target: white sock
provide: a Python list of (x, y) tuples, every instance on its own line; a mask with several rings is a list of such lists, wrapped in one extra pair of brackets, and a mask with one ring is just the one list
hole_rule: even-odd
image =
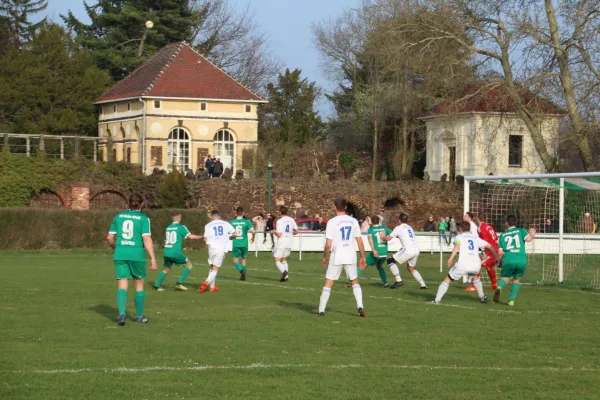
[(215, 287), (216, 286), (215, 281), (214, 279), (213, 281), (210, 285), (210, 287), (211, 289)]
[(394, 276), (397, 283), (402, 281), (400, 274), (400, 272), (396, 264), (390, 264), (389, 266), (390, 270)]
[(283, 263), (279, 261), (276, 261), (276, 266), (281, 273), (283, 273), (285, 270)]
[(362, 291), (362, 290), (359, 284), (356, 284), (352, 286), (353, 292), (354, 295), (356, 300), (357, 308), (363, 308)]
[(218, 271), (216, 270), (211, 270), (206, 280), (207, 281), (211, 284), (214, 282), (218, 273)]
[(284, 270), (289, 272), (289, 266), (286, 260), (285, 262), (283, 262), (281, 263), (284, 269)]
[(329, 299), (331, 293), (331, 289), (329, 288), (324, 287), (320, 298), (319, 309), (319, 313), (324, 312), (325, 312), (326, 306)]
[(440, 302), (443, 297), (446, 293), (449, 287), (448, 283), (442, 282), (439, 287), (436, 296), (435, 301)]
[(478, 281), (473, 281), (473, 285), (474, 285), (477, 291), (479, 298), (483, 298), (485, 296), (481, 280), (476, 280)]
[(425, 287), (426, 285), (420, 273), (415, 269), (412, 273), (413, 276), (417, 281), (420, 285), (421, 287)]

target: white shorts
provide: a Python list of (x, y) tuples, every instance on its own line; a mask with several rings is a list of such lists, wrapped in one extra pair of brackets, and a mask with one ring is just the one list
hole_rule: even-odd
[(460, 279), (464, 276), (473, 277), (477, 275), (481, 269), (481, 264), (478, 263), (473, 265), (461, 265), (457, 263), (449, 270), (448, 275), (451, 279), (456, 280)]
[(291, 249), (289, 248), (275, 248), (273, 251), (274, 258), (280, 259), (289, 257), (291, 253)]
[(221, 267), (224, 260), (225, 256), (226, 253), (221, 250), (213, 249), (209, 249), (209, 255), (208, 262), (210, 266), (212, 266)]
[(407, 263), (412, 267), (417, 267), (417, 262), (420, 252), (419, 250), (411, 250), (404, 248), (399, 251), (393, 255), (393, 259), (394, 258), (398, 264), (402, 264)]
[(351, 281), (358, 278), (357, 268), (356, 264), (334, 265), (331, 259), (330, 260), (329, 265), (326, 272), (326, 279), (335, 281), (338, 280), (343, 270), (345, 270), (347, 279)]

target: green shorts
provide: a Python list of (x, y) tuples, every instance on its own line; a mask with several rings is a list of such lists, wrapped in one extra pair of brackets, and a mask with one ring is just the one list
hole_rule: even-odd
[(164, 256), (164, 267), (167, 268), (171, 268), (174, 264), (180, 267), (189, 263), (189, 260), (185, 255), (181, 254), (180, 255), (174, 256)]
[(114, 262), (116, 277), (116, 279), (145, 279), (146, 275), (146, 261), (135, 261), (115, 260)]
[(386, 257), (375, 257), (373, 253), (371, 251), (366, 258), (366, 262), (368, 267), (378, 266), (383, 265), (386, 259)]
[(246, 259), (248, 255), (248, 247), (233, 247), (232, 250), (232, 258), (237, 258)]
[(524, 274), (526, 270), (527, 266), (526, 262), (522, 263), (516, 262), (505, 263), (503, 262), (501, 269), (500, 276), (503, 278), (510, 278), (508, 279), (517, 278), (521, 278)]

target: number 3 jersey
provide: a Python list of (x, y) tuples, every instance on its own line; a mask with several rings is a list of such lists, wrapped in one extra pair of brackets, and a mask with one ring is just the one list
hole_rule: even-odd
[(479, 257), (479, 250), (485, 248), (488, 243), (482, 239), (469, 233), (463, 233), (455, 237), (455, 244), (460, 246), (457, 264), (466, 267), (471, 266), (475, 266), (479, 267), (481, 265), (481, 261)]
[(357, 220), (350, 216), (344, 215), (334, 217), (328, 221), (326, 229), (326, 239), (332, 239), (333, 265), (356, 265), (357, 260), (356, 251), (354, 245), (355, 239), (361, 237), (361, 232)]
[(527, 258), (525, 248), (525, 239), (530, 234), (523, 228), (512, 227), (503, 232), (500, 236), (499, 241), (499, 245), (504, 253), (502, 260), (503, 264), (520, 263), (527, 263)]
[(108, 233), (116, 235), (115, 250), (113, 259), (116, 261), (136, 261), (145, 262), (146, 258), (143, 240), (143, 236), (151, 236), (150, 222), (149, 218), (139, 211), (133, 210), (129, 210), (118, 213), (113, 220)]
[(190, 235), (190, 232), (187, 227), (176, 222), (175, 222), (167, 227), (165, 237), (165, 244), (164, 257), (175, 257), (183, 255), (182, 248), (184, 239)]
[(221, 220), (212, 221), (205, 226), (204, 233), (209, 250), (217, 251), (226, 253), (228, 250), (229, 238), (235, 231), (232, 225), (228, 222)]

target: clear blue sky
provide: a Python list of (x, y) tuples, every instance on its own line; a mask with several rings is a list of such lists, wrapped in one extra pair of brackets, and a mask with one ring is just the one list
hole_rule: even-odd
[[(272, 48), (285, 67), (302, 69), (303, 75), (312, 81), (316, 81), (325, 91), (332, 86), (322, 72), (320, 66), (320, 56), (313, 43), (311, 28), (312, 23), (328, 19), (337, 15), (344, 9), (354, 6), (360, 2), (356, 0), (229, 0), (230, 4), (239, 7), (244, 7), (249, 4), (255, 10), (256, 18), (262, 29), (269, 37), (272, 43)], [(85, 20), (86, 16), (82, 0), (49, 0), (47, 15), (52, 21), (60, 22), (60, 15), (70, 10), (78, 17)], [(318, 107), (322, 113), (327, 114), (331, 107), (323, 100)], [(87, 0), (93, 4), (95, 0)]]

